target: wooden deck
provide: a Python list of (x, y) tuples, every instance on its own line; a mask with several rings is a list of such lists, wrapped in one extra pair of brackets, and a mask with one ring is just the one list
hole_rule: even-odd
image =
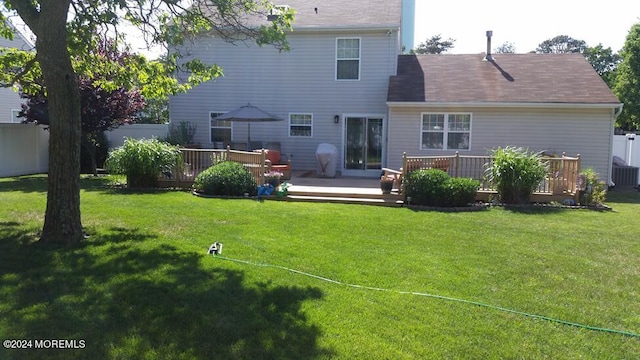
[[(401, 206), (406, 200), (403, 188), (397, 188), (390, 194), (382, 194), (379, 178), (340, 177), (330, 178), (316, 176), (314, 171), (294, 171), (289, 182), (287, 201), (316, 201), (366, 204), (390, 206)], [(265, 152), (247, 152), (228, 149), (182, 149), (185, 164), (159, 180), (159, 187), (170, 187), (189, 188), (198, 174), (218, 161), (225, 160), (237, 161), (245, 165), (252, 173), (256, 179), (256, 185), (264, 183), (265, 163)], [(493, 159), (488, 156), (465, 156), (457, 154), (450, 156), (403, 156), (403, 168), (411, 170), (433, 168), (441, 168), (453, 177), (466, 177), (478, 180), (482, 184), (475, 198), (480, 201), (488, 201), (498, 195), (484, 175), (486, 167)], [(564, 153), (562, 157), (548, 157), (542, 158), (549, 170), (549, 174), (530, 198), (534, 202), (563, 202), (569, 199), (577, 203), (581, 184), (579, 183), (580, 157), (568, 157)]]

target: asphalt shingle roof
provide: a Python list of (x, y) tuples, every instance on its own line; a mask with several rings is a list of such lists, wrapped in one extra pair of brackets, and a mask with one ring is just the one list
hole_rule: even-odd
[(361, 1), (355, 0), (351, 1), (339, 0), (279, 0), (274, 2), (276, 5), (288, 5), (296, 11), (294, 28), (329, 28), (333, 27), (337, 28), (350, 27), (399, 27), (401, 22), (401, 0), (373, 0)]
[(468, 103), (573, 103), (596, 104), (618, 104), (618, 100), (582, 54), (495, 54), (492, 61), (484, 60), (485, 54), (444, 54), (428, 55), (400, 55), (398, 59), (398, 75), (390, 78), (388, 97), (388, 102)]

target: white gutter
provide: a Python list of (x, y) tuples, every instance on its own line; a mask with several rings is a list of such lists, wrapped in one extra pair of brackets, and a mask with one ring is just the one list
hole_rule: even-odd
[(509, 108), (577, 108), (612, 108), (622, 110), (622, 103), (532, 103), (522, 102), (518, 103), (510, 102), (402, 102), (388, 101), (387, 104), (390, 107), (413, 108), (416, 107), (447, 107), (470, 108), (492, 108), (496, 107)]

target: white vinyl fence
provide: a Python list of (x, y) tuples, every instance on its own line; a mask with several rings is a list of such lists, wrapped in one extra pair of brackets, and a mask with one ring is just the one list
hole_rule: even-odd
[[(7, 177), (48, 172), (48, 147), (49, 133), (44, 126), (38, 126), (31, 124), (9, 123), (0, 123), (0, 177)], [(166, 136), (168, 132), (168, 124), (132, 124), (122, 126), (112, 131), (106, 133), (111, 148), (121, 146), (127, 136), (135, 139), (156, 137), (161, 138)]]
[(0, 123), (0, 177), (6, 177), (48, 172), (48, 146), (49, 132), (41, 126), (31, 124), (9, 123)]
[[(613, 142), (613, 155), (621, 158), (626, 161), (627, 165), (636, 167), (640, 167), (640, 135), (631, 136), (623, 135), (614, 135)], [(634, 141), (629, 139), (634, 138)]]
[(613, 165), (612, 178), (613, 182), (618, 186), (638, 186), (640, 176), (639, 172), (640, 164), (640, 135), (630, 134), (628, 135), (614, 135), (612, 149), (613, 156), (624, 160), (626, 166), (616, 166), (615, 160)]

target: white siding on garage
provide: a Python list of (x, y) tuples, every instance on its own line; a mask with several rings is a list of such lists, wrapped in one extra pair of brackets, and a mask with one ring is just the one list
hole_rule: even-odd
[[(315, 151), (319, 143), (332, 143), (339, 149), (341, 158), (342, 134), (344, 122), (342, 115), (346, 113), (387, 113), (386, 99), (389, 76), (395, 73), (398, 44), (397, 30), (390, 35), (385, 31), (349, 32), (298, 32), (287, 35), (291, 48), (291, 52), (280, 52), (267, 46), (261, 48), (240, 43), (234, 46), (212, 38), (201, 39), (191, 50), (195, 56), (208, 63), (216, 63), (223, 68), (225, 76), (194, 88), (190, 92), (170, 98), (170, 116), (172, 122), (189, 121), (197, 124), (196, 142), (200, 142), (203, 147), (214, 147), (209, 138), (209, 111), (228, 111), (245, 104), (250, 103), (286, 120), (283, 122), (251, 123), (251, 141), (280, 141), (283, 153), (291, 155), (294, 169), (316, 169)], [(336, 53), (336, 41), (337, 37), (357, 37), (361, 39), (361, 72), (359, 81), (335, 81)], [(313, 137), (289, 137), (288, 116), (292, 113), (313, 114)], [(247, 141), (247, 123), (233, 123), (233, 141)], [(339, 124), (334, 123), (334, 115), (342, 116)]]
[(453, 155), (456, 151), (428, 150), (419, 150), (421, 131), (420, 116), (421, 112), (464, 112), (472, 114), (470, 151), (460, 151), (460, 155), (487, 155), (490, 149), (500, 146), (521, 146), (536, 151), (544, 151), (561, 154), (566, 151), (567, 156), (582, 155), (582, 168), (593, 167), (603, 179), (610, 180), (611, 143), (614, 121), (611, 109), (603, 109), (519, 108), (476, 108), (392, 107), (390, 111), (388, 155), (387, 162), (390, 167), (397, 168), (401, 166), (403, 151), (410, 155)]

